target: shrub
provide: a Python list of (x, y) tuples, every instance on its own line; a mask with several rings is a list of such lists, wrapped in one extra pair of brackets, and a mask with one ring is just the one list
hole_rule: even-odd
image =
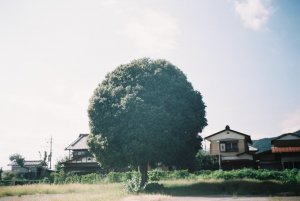
[(91, 174), (82, 175), (81, 178), (81, 183), (86, 184), (93, 184), (98, 183), (102, 180), (102, 176), (101, 178), (100, 174), (95, 173), (91, 173)]
[(148, 175), (149, 181), (157, 181), (161, 180), (166, 179), (169, 177), (170, 177), (170, 172), (168, 171), (164, 171), (155, 169), (151, 171), (148, 171)]
[(172, 171), (170, 175), (171, 178), (174, 179), (185, 179), (189, 177), (190, 173), (189, 174), (188, 170), (174, 170), (176, 171)]
[(124, 190), (128, 193), (138, 193), (144, 190), (144, 186), (141, 186), (141, 180), (139, 175), (134, 175), (132, 178), (124, 182)]
[(3, 173), (2, 174), (3, 177), (2, 178), (3, 181), (12, 180), (16, 180), (17, 176), (14, 172), (8, 171)]
[(65, 183), (66, 175), (62, 169), (61, 171), (57, 172), (50, 173), (52, 174), (50, 175), (54, 178), (53, 179), (54, 184), (63, 184)]
[(138, 174), (138, 172), (109, 172), (106, 176), (106, 181), (112, 183), (122, 182), (132, 179), (133, 177), (134, 176)]
[(81, 180), (80, 176), (73, 172), (68, 172), (70, 173), (67, 173), (64, 183), (80, 183), (81, 181)]

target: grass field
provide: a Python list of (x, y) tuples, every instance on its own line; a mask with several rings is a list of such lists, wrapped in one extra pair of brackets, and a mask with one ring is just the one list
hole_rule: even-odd
[[(286, 184), (276, 181), (240, 180), (226, 180), (228, 181), (220, 180), (190, 180), (184, 179), (186, 180), (172, 180), (159, 182), (164, 185), (164, 188), (156, 192), (150, 194), (156, 194), (164, 199), (169, 197), (178, 196), (218, 196), (222, 195), (231, 196), (258, 196), (256, 195), (265, 196), (299, 196), (300, 184)], [(3, 201), (39, 201), (37, 200), (46, 201), (59, 201), (57, 200), (74, 201), (84, 200), (91, 201), (104, 201), (108, 200), (115, 201), (120, 200), (131, 195), (124, 192), (122, 183), (109, 183), (105, 184), (73, 184), (53, 185), (39, 184), (19, 186), (12, 186), (0, 187), (0, 200)], [(144, 192), (141, 196), (145, 196)]]
[[(60, 200), (69, 201), (79, 201), (83, 200), (92, 201), (102, 201), (113, 200), (111, 201), (119, 200), (124, 197), (125, 197), (126, 193), (122, 189), (122, 184), (69, 184), (59, 185), (37, 184), (32, 185), (0, 187), (0, 200), (2, 200), (1, 197), (13, 196), (17, 196), (12, 200), (34, 200), (51, 200), (56, 201)], [(24, 196), (26, 195), (35, 195), (33, 196)], [(2, 199), (5, 200), (11, 200), (9, 199)]]

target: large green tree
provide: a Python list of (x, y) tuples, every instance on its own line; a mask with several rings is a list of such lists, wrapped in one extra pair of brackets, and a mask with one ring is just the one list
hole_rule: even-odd
[(144, 185), (147, 180), (147, 168), (149, 164), (155, 164), (160, 162), (166, 165), (176, 165), (180, 167), (188, 167), (194, 159), (196, 154), (200, 147), (200, 139), (198, 135), (207, 124), (205, 116), (205, 107), (200, 92), (194, 90), (191, 84), (187, 79), (183, 72), (166, 60), (153, 60), (146, 58), (135, 60), (128, 64), (121, 65), (112, 72), (108, 74), (103, 82), (99, 84), (90, 100), (90, 104), (88, 110), (90, 131), (89, 142), (90, 150), (96, 157), (102, 167), (116, 168), (132, 166), (138, 167), (141, 174), (141, 185)]

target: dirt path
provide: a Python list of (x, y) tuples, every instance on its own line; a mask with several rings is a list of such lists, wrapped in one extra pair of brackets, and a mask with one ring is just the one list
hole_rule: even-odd
[(174, 197), (168, 196), (154, 195), (148, 196), (150, 195), (147, 195), (143, 196), (134, 196), (128, 197), (122, 200), (123, 201), (300, 201), (300, 197), (221, 197), (223, 196), (217, 197), (210, 197), (212, 196), (206, 197)]
[[(300, 197), (220, 197), (222, 196), (216, 197), (210, 197), (212, 196), (207, 197), (203, 196), (204, 197), (174, 197), (162, 195), (141, 195), (137, 196), (131, 196), (121, 200), (122, 201), (300, 201)], [(0, 201), (80, 201), (88, 200), (103, 201), (108, 201), (107, 199), (103, 199), (96, 195), (92, 197), (82, 197), (75, 194), (56, 194), (52, 195), (49, 194), (45, 195), (28, 195), (19, 197), (15, 196), (11, 197), (4, 197), (0, 198)]]

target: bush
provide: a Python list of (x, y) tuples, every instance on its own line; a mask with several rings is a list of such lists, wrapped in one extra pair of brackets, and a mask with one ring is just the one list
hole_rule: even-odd
[(195, 174), (200, 178), (211, 179), (222, 179), (226, 180), (237, 179), (247, 179), (268, 180), (275, 180), (280, 181), (286, 183), (293, 183), (300, 182), (297, 176), (298, 175), (300, 171), (296, 169), (290, 170), (287, 169), (282, 171), (276, 170), (269, 170), (261, 169), (259, 170), (249, 169), (246, 168), (244, 169), (225, 171), (220, 170), (214, 171), (200, 171)]
[(172, 171), (170, 175), (171, 178), (174, 179), (185, 179), (189, 177), (190, 173), (189, 174), (188, 170), (174, 170), (176, 171)]
[(52, 174), (50, 175), (54, 178), (53, 179), (54, 184), (63, 184), (65, 183), (66, 175), (62, 169), (61, 171), (57, 172), (50, 173)]
[(144, 190), (144, 186), (141, 186), (141, 179), (139, 175), (134, 175), (132, 178), (124, 182), (124, 190), (128, 193), (138, 193)]
[(16, 180), (17, 176), (14, 172), (9, 171), (7, 172), (2, 173), (2, 177), (3, 175), (2, 179), (3, 181), (12, 180)]
[(86, 184), (91, 184), (100, 183), (98, 182), (102, 181), (102, 176), (101, 178), (100, 174), (95, 173), (91, 173), (91, 174), (82, 175), (81, 178), (81, 183)]
[(109, 172), (106, 176), (106, 181), (112, 183), (114, 183), (123, 182), (131, 179), (139, 173), (137, 172)]
[(148, 171), (148, 175), (149, 181), (157, 181), (167, 179), (169, 177), (170, 173), (169, 171), (164, 171), (155, 169), (151, 171)]
[(81, 181), (81, 180), (80, 176), (73, 172), (68, 172), (70, 173), (67, 173), (64, 183), (68, 184), (69, 183), (80, 183)]

